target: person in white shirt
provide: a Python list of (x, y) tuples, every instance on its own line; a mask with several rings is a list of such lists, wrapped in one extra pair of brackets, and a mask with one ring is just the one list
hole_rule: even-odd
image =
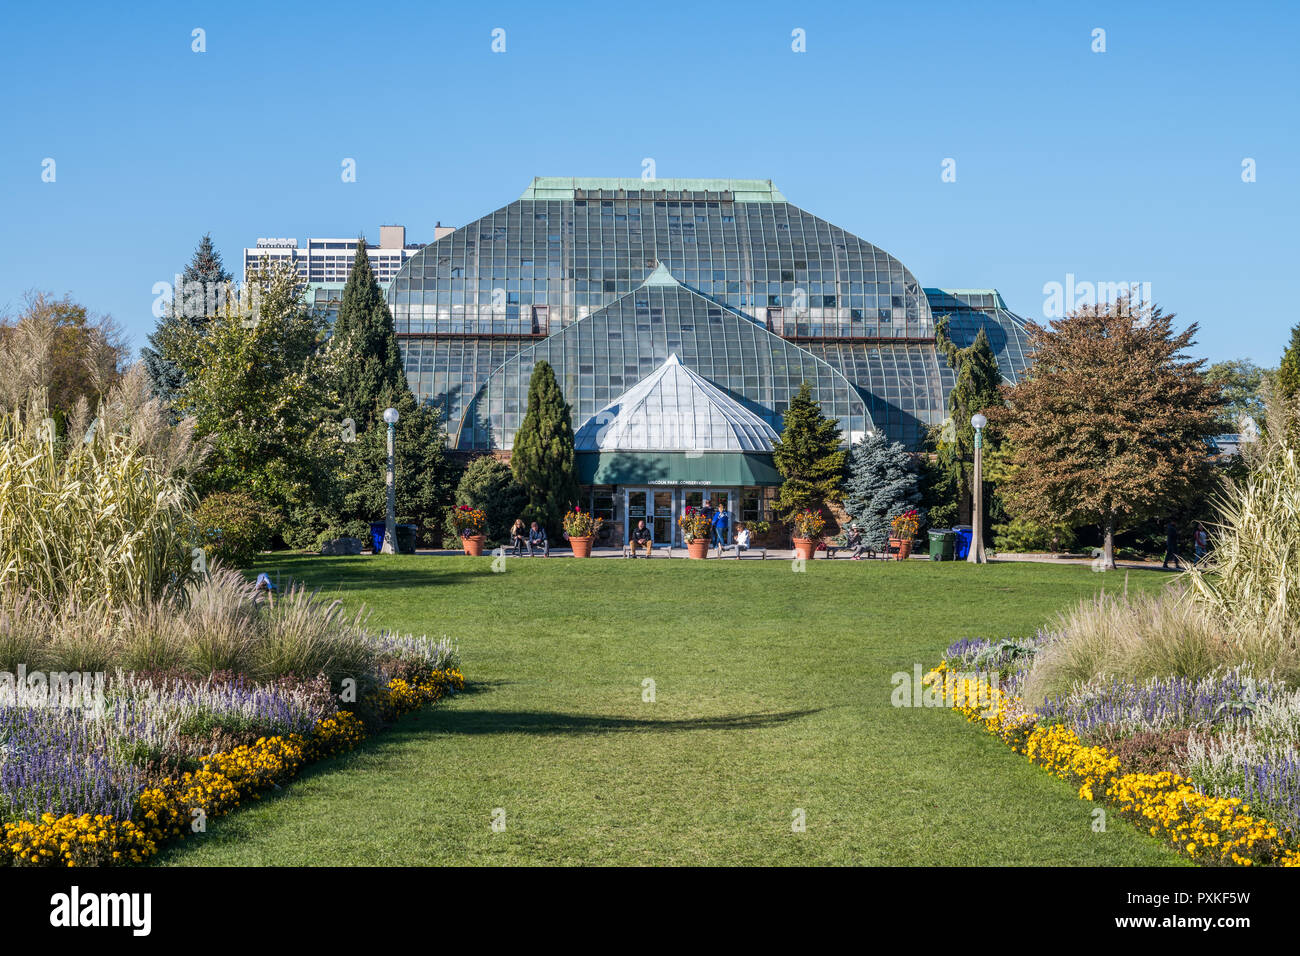
[(734, 544), (737, 560), (740, 556), (740, 553), (744, 550), (748, 550), (750, 546), (751, 534), (749, 530), (743, 524), (737, 526), (736, 536)]

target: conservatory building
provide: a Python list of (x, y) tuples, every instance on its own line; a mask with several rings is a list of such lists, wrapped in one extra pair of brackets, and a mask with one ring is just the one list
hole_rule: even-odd
[(779, 478), (770, 457), (788, 402), (806, 381), (827, 416), (837, 419), (846, 445), (877, 429), (915, 449), (929, 426), (942, 422), (954, 376), (935, 344), (935, 320), (947, 316), (950, 338), (964, 347), (984, 328), (1006, 380), (1014, 382), (1027, 364), (1025, 321), (1007, 310), (997, 291), (924, 288), (901, 263), (877, 247), (789, 203), (770, 181), (539, 178), (518, 200), (426, 246), (408, 260), (387, 290), (409, 382), (418, 397), (441, 408), (454, 450), (507, 455), (526, 410), (529, 377), (539, 360), (550, 363), (571, 410), (584, 503), (606, 518), (609, 538), (619, 540), (644, 517), (659, 544), (680, 543), (675, 520), (683, 508), (709, 500), (731, 512), (734, 522), (765, 520)]

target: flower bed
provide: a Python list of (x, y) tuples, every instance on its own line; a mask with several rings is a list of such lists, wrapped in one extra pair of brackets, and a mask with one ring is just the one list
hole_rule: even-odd
[[(1074, 727), (1059, 721), (1068, 706), (1056, 701), (1041, 714), (1026, 710), (1018, 694), (1001, 689), (981, 674), (950, 669), (949, 660), (961, 665), (998, 646), (984, 642), (960, 642), (949, 649), (949, 656), (923, 679), (971, 721), (980, 724), (1037, 765), (1077, 787), (1080, 798), (1104, 803), (1183, 854), (1203, 864), (1300, 866), (1300, 835), (1290, 826), (1281, 827), (1259, 815), (1239, 796), (1208, 793), (1194, 780), (1173, 771), (1127, 773), (1118, 756), (1105, 746), (1084, 743)], [(1150, 707), (1155, 689), (1118, 685), (1140, 707)], [(1213, 717), (1224, 713), (1202, 686), (1201, 692), (1188, 695), (1193, 710), (1199, 702)], [(1240, 691), (1242, 677), (1230, 674), (1225, 682)], [(1096, 716), (1096, 709), (1084, 708), (1080, 714)]]
[[(236, 809), (244, 799), (260, 799), (260, 792), (287, 783), (311, 762), (352, 749), (367, 736), (364, 723), (353, 711), (342, 710), (319, 718), (307, 733), (292, 732), (266, 737), (203, 757), (195, 770), (164, 776), (138, 793), (129, 820), (102, 813), (43, 813), (37, 818), (4, 823), (0, 854), (0, 866), (74, 866), (144, 863), (167, 841), (198, 831), (200, 824)], [(464, 688), (463, 674), (454, 666), (411, 677), (394, 677), (364, 698), (362, 707), (388, 722)]]

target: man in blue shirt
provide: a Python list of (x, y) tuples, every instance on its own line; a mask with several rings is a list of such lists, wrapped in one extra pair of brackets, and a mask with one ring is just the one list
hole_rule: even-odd
[(543, 557), (549, 556), (549, 543), (544, 527), (540, 527), (537, 521), (533, 521), (531, 525), (528, 536), (529, 555), (534, 556), (537, 549), (541, 549)]

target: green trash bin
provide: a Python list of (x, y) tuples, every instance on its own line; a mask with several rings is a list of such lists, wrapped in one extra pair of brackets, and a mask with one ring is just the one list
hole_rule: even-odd
[(951, 529), (931, 529), (929, 533), (930, 559), (937, 561), (954, 561), (954, 554), (955, 536)]
[(395, 526), (396, 536), (396, 547), (399, 554), (415, 554), (418, 532), (418, 525), (412, 524), (399, 524)]

